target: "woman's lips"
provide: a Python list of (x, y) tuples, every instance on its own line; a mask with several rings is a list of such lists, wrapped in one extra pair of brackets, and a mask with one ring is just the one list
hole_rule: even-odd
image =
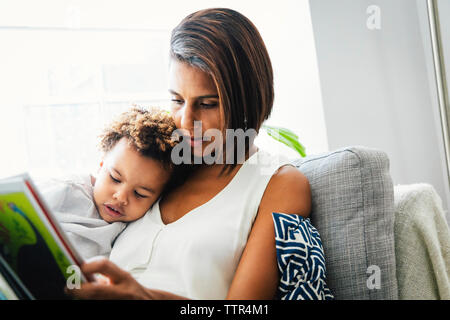
[(124, 215), (117, 207), (105, 204), (104, 206), (105, 208), (106, 213), (112, 217), (120, 217)]

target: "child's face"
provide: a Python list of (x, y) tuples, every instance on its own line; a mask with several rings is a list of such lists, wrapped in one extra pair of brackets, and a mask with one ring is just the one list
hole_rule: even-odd
[(163, 168), (159, 161), (140, 155), (135, 149), (129, 146), (126, 138), (122, 138), (105, 156), (94, 186), (94, 201), (99, 213), (104, 220), (108, 222), (125, 221), (123, 222), (133, 221), (142, 217), (151, 206), (158, 198), (163, 190), (164, 186), (169, 179), (170, 173), (167, 169)]

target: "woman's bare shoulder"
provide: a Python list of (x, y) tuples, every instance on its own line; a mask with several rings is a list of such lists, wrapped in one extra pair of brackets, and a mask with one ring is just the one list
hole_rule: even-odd
[(260, 204), (260, 211), (288, 213), (301, 215), (305, 217), (309, 216), (311, 208), (311, 193), (309, 181), (305, 175), (293, 166), (288, 165), (280, 168), (275, 172), (268, 184)]

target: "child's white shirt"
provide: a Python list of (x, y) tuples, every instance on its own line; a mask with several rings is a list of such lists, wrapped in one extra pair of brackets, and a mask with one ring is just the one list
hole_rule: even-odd
[(37, 188), (44, 198), (52, 213), (57, 219), (61, 226), (68, 236), (69, 240), (84, 259), (88, 259), (97, 256), (109, 257), (113, 243), (116, 238), (126, 226), (126, 223), (120, 222), (109, 223), (103, 220), (97, 210), (94, 201), (91, 177), (88, 173), (87, 175), (74, 175), (66, 178), (58, 179), (52, 179), (45, 181), (37, 181)]

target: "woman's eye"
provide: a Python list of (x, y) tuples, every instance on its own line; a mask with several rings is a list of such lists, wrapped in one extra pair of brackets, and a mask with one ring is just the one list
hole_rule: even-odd
[(171, 103), (172, 102), (175, 104), (180, 105), (184, 103), (183, 100), (177, 99), (171, 99)]
[(200, 106), (203, 108), (213, 108), (217, 106), (219, 104), (215, 103), (200, 103)]
[(119, 182), (121, 181), (115, 178), (110, 174), (110, 178), (114, 181), (113, 182), (117, 183), (121, 183)]

